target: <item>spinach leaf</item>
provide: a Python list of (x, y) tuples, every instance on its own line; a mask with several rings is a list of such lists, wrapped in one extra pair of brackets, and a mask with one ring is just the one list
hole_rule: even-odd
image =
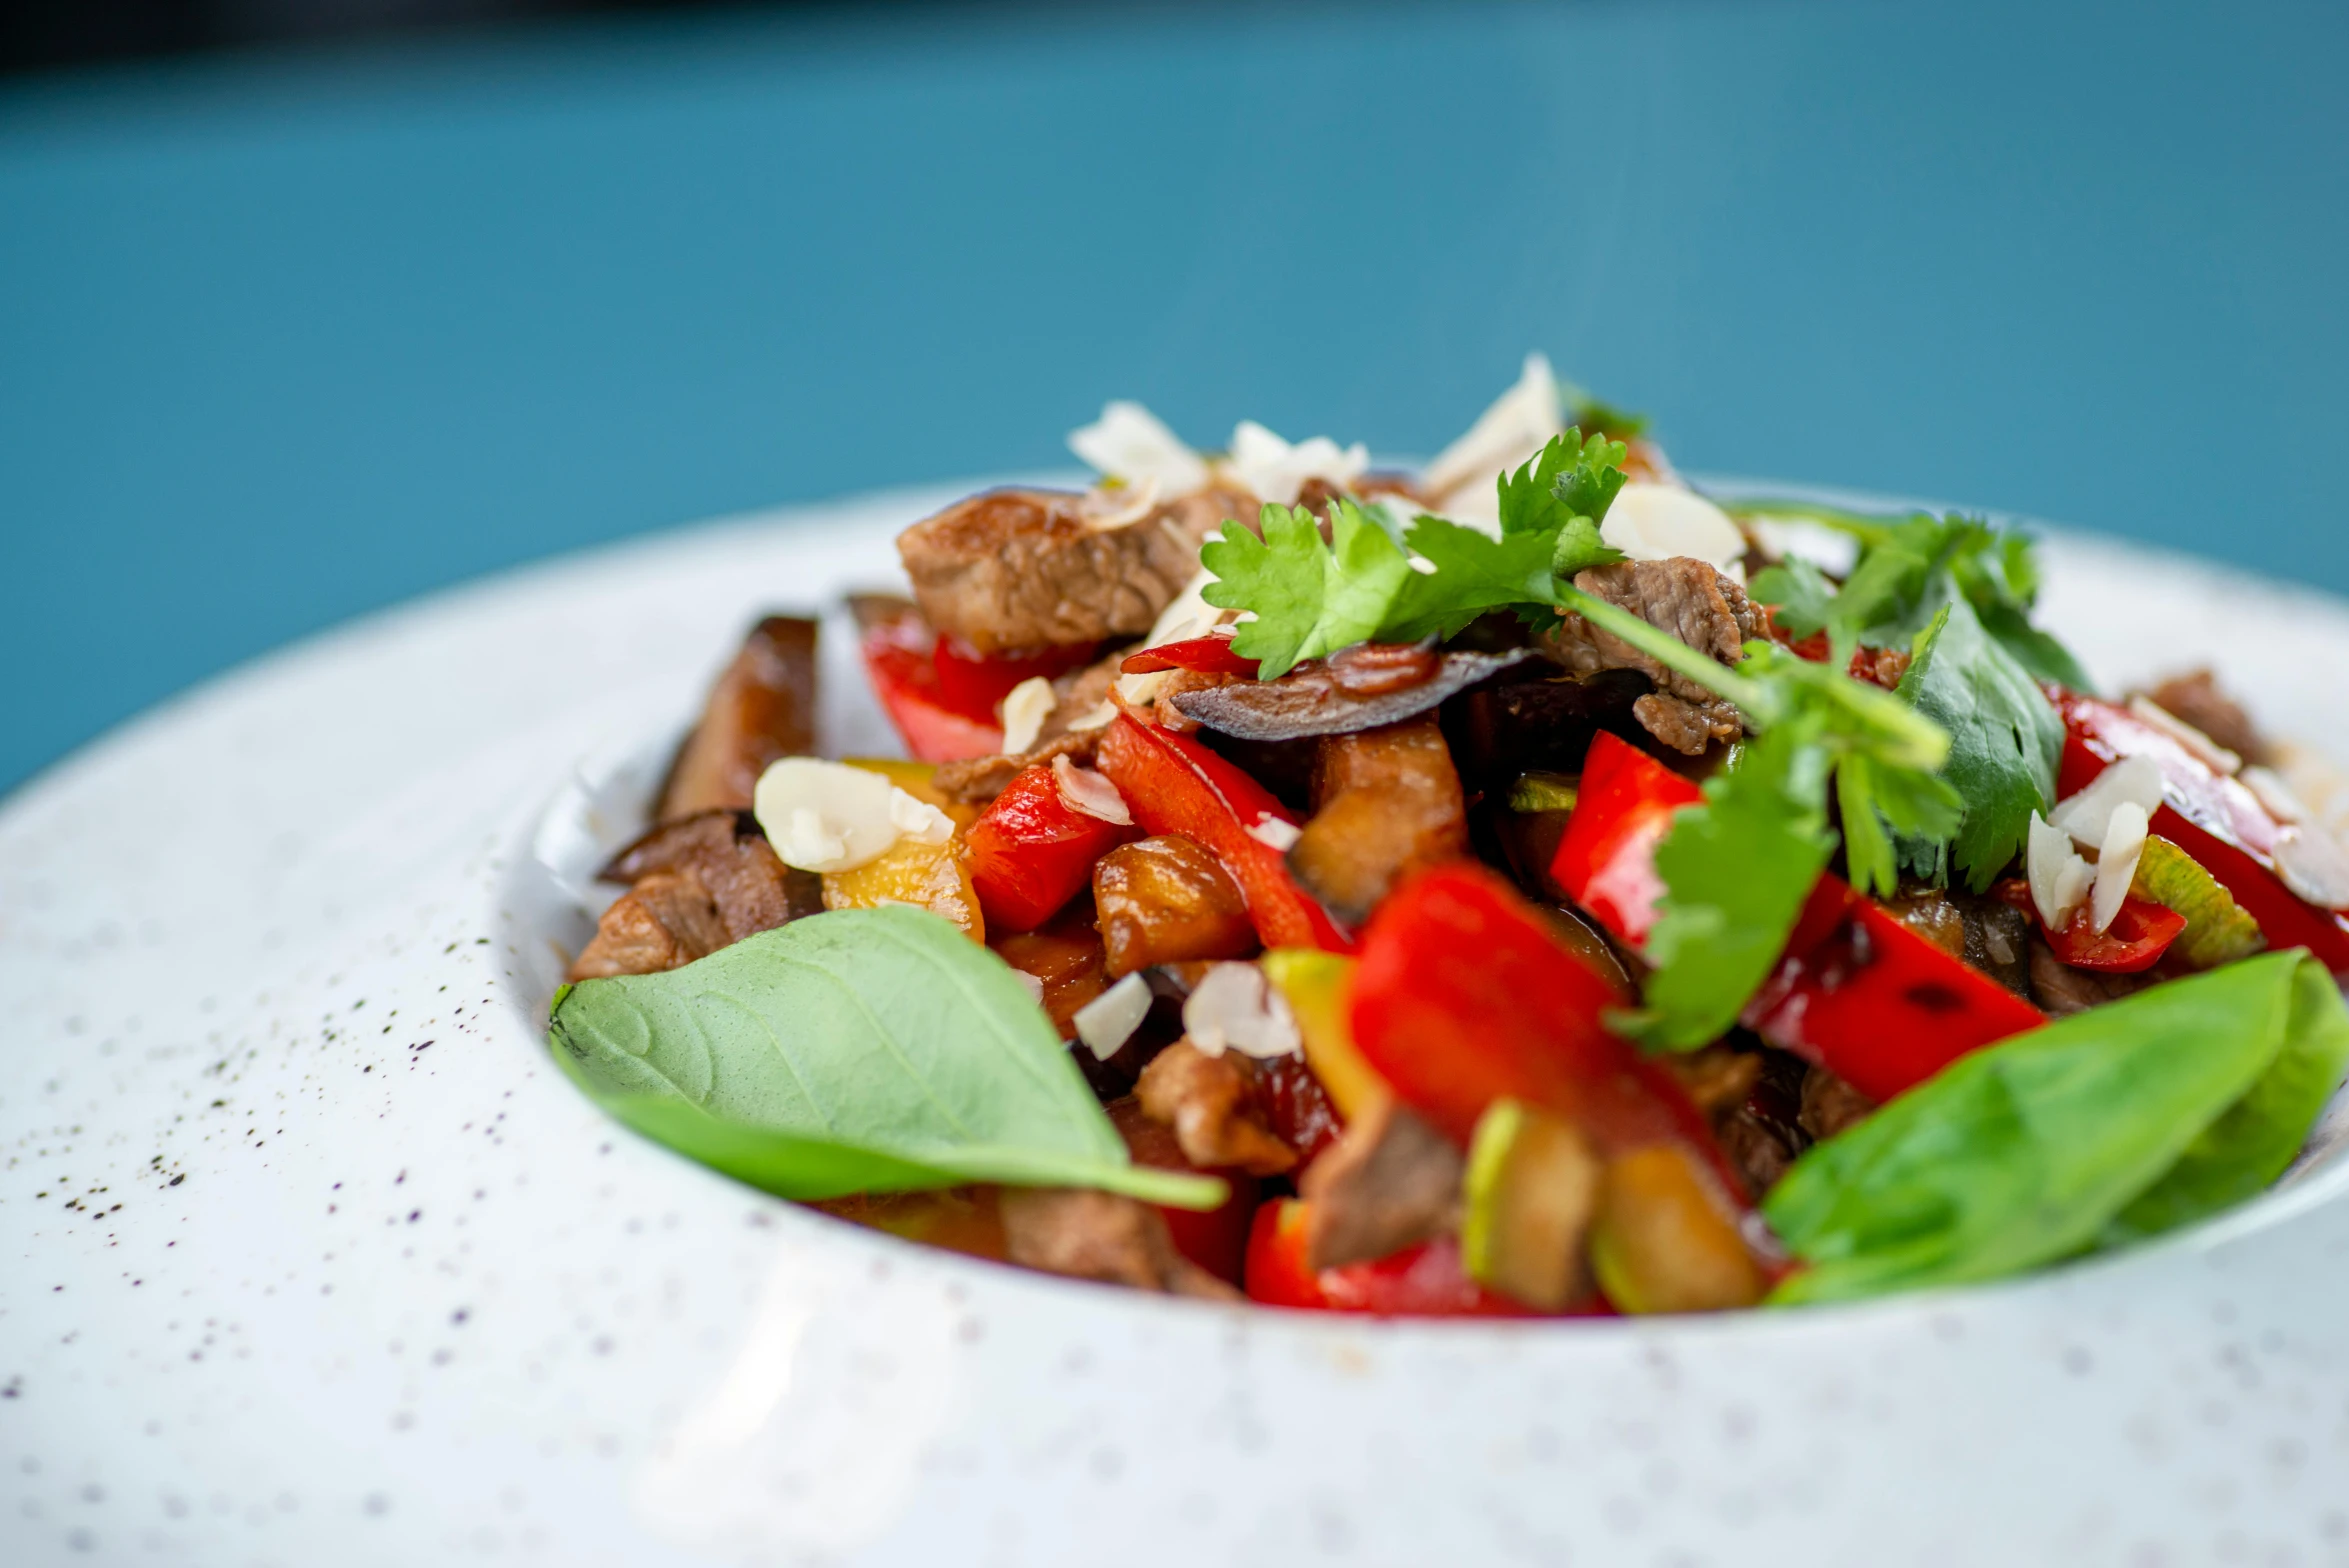
[(584, 981), (557, 994), (549, 1040), (564, 1069), (615, 1116), (662, 1144), (778, 1195), (803, 1199), (948, 1186), (973, 1181), (1096, 1187), (1175, 1206), (1212, 1209), (1225, 1195), (1221, 1180), (1137, 1167), (1034, 999), (1002, 961), (943, 919), (919, 909), (890, 907), (829, 912), (761, 933), (674, 972)]
[[(1805, 1267), (1772, 1293), (1776, 1303), (1854, 1299), (1893, 1290), (1988, 1280), (2069, 1256), (2097, 1244), (2113, 1221), (2175, 1170), (2179, 1186), (2139, 1219), (2149, 1225), (2194, 1216), (2222, 1193), (2237, 1195), (2283, 1144), (2296, 1148), (2322, 1101), (2307, 1089), (2318, 1077), (2336, 1080), (2349, 1019), (2329, 975), (2302, 950), (2260, 956), (2069, 1017), (1975, 1053), (1804, 1155), (1764, 1202), (1764, 1216)], [(2283, 1060), (2290, 1061), (2272, 1098), (2260, 1094), (2241, 1125), (2203, 1138)]]
[(2301, 1149), (2310, 1128), (2349, 1070), (2349, 1012), (2344, 1012), (2338, 987), (2321, 965), (2312, 960), (2295, 965), (2290, 1017), (2281, 1051), (2251, 1090), (2201, 1133), (2164, 1177), (2123, 1210), (2105, 1230), (2103, 1244), (2115, 1245), (2170, 1230), (2240, 1202), (2273, 1184)]

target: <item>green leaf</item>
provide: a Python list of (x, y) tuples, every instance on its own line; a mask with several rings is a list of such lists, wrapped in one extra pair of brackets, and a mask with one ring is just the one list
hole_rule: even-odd
[(1556, 576), (1569, 579), (1586, 569), (1619, 563), (1628, 559), (1624, 553), (1604, 543), (1598, 522), (1588, 517), (1577, 516), (1570, 519), (1559, 531), (1549, 567)]
[(2298, 1154), (2310, 1129), (2349, 1069), (2349, 1014), (2333, 978), (2312, 958), (2292, 965), (2291, 1011), (2280, 1050), (2252, 1089), (2202, 1132), (2160, 1181), (2140, 1195), (2107, 1226), (2101, 1240), (2109, 1246), (2159, 1234), (2239, 1203), (2270, 1186)]
[(1214, 1208), (1225, 1195), (1221, 1181), (1137, 1167), (1034, 998), (1000, 959), (936, 915), (905, 907), (827, 912), (755, 935), (677, 971), (579, 982), (556, 997), (549, 1042), (568, 1073), (619, 1119), (678, 1151), (783, 1197), (803, 1199), (989, 1182), (1096, 1187), (1178, 1207)]
[(2052, 806), (2064, 732), (2059, 716), (2031, 677), (2000, 644), (1986, 636), (1969, 600), (1953, 595), (1913, 643), (1912, 661), (1896, 693), (1948, 732), (1952, 746), (1942, 774), (1963, 804), (1962, 814), (1921, 839), (1930, 846), (1949, 845), (1949, 858), (1973, 892), (1980, 893), (2023, 848), (2031, 816)]
[(1380, 640), (1413, 641), (1428, 635), (1451, 636), (1484, 611), (1529, 603), (1546, 603), (1550, 597), (1553, 544), (1550, 535), (1519, 532), (1496, 538), (1477, 529), (1435, 516), (1421, 516), (1411, 524), (1406, 537), (1409, 549), (1433, 566), (1431, 573), (1414, 571), (1396, 594), (1391, 611), (1379, 631)]
[(1655, 967), (1643, 989), (1643, 1009), (1620, 1016), (1619, 1025), (1650, 1046), (1671, 1050), (1696, 1049), (1722, 1036), (1770, 973), (1835, 842), (1823, 812), (1826, 752), (1792, 725), (1779, 727), (1740, 747), (1730, 766), (1705, 782), (1703, 802), (1680, 809), (1655, 852), (1655, 867), (1666, 887), (1644, 954)]
[[(2096, 1244), (2113, 1221), (2176, 1170), (2182, 1196), (2148, 1200), (2167, 1209), (2158, 1222), (2191, 1216), (2271, 1163), (2274, 1150), (2303, 1138), (2321, 1100), (2307, 1089), (2320, 1076), (2338, 1082), (2349, 1022), (2329, 975), (2303, 951), (2265, 955), (2076, 1014), (1971, 1054), (1803, 1156), (1763, 1203), (1763, 1214), (1804, 1267), (1773, 1292), (1773, 1302), (1848, 1300), (1890, 1291), (1993, 1279), (2067, 1257)], [(2291, 1088), (2262, 1103), (2258, 1133), (2198, 1140), (2285, 1058)]]
[(1499, 513), (1503, 535), (1540, 534), (1551, 537), (1578, 516), (1598, 524), (1626, 480), (1620, 468), (1627, 454), (1624, 445), (1596, 433), (1585, 441), (1579, 429), (1571, 429), (1547, 443), (1532, 461), (1512, 473), (1505, 471), (1498, 480)]
[(1374, 637), (1389, 614), (1397, 596), (1413, 573), (1405, 556), (1387, 532), (1343, 498), (1332, 507), (1332, 542), (1323, 543), (1319, 521), (1310, 510), (1267, 504), (1260, 513), (1260, 534), (1230, 526), (1202, 547), (1200, 563), (1218, 579), (1203, 591), (1208, 604), (1254, 612), (1235, 632), (1234, 653), (1260, 660), (1260, 679), (1275, 679), (1298, 663)]
[(1816, 564), (1794, 556), (1755, 575), (1749, 591), (1752, 598), (1772, 607), (1775, 621), (1798, 639), (1808, 637), (1827, 626), (1833, 613), (1836, 590)]

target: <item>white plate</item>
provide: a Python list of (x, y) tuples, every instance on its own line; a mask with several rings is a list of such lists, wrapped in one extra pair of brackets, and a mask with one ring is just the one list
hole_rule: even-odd
[[(562, 901), (534, 850), (550, 800), (629, 793), (617, 767), (682, 726), (749, 617), (894, 579), (889, 533), (961, 486), (742, 520), (519, 573), (376, 618), (259, 664), (136, 723), (26, 788), (0, 821), (0, 1560), (243, 1563), (1303, 1563), (2349, 1562), (2349, 1166), (2335, 1160), (2231, 1217), (2141, 1252), (2003, 1286), (1844, 1310), (1585, 1325), (1391, 1324), (1201, 1306), (1035, 1277), (881, 1240), (734, 1185), (608, 1124), (546, 1060), (538, 1031)], [(2271, 726), (2336, 748), (2349, 616), (2339, 603), (2099, 541), (2051, 540), (2046, 613), (2107, 683), (2212, 659)], [(871, 750), (882, 740), (839, 635), (826, 651), (836, 745)]]

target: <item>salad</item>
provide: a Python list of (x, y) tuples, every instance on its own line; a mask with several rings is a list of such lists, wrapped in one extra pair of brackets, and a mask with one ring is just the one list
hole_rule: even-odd
[(1089, 490), (992, 489), (906, 528), (898, 544), (912, 593), (853, 599), (862, 662), (907, 759), (817, 757), (817, 621), (769, 617), (718, 678), (638, 837), (602, 873), (620, 892), (552, 1003), (553, 1054), (580, 1086), (640, 1132), (758, 1187), (895, 1235), (1044, 1271), (1153, 1291), (1382, 1315), (1563, 1316), (1716, 1310), (1851, 1298), (1992, 1279), (2139, 1242), (2247, 1200), (2291, 1169), (2349, 1070), (2349, 861), (2320, 808), (2332, 786), (2314, 763), (2261, 735), (2205, 671), (2130, 694), (2101, 692), (2034, 610), (2031, 540), (1965, 515), (1862, 516), (1799, 502), (1718, 503), (1681, 479), (1640, 420), (1558, 384), (1540, 358), (1467, 433), (1416, 474), (1376, 470), (1362, 448), (1239, 425), (1222, 453), (1194, 451), (1139, 405), (1114, 402), (1070, 444), (1100, 476)]

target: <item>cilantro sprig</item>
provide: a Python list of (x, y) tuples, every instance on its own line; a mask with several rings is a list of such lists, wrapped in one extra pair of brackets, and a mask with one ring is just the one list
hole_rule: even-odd
[(1825, 810), (1831, 780), (1846, 824), (1845, 848), (1856, 882), (1881, 860), (1889, 883), (1891, 848), (1878, 819), (1915, 834), (1945, 833), (1957, 824), (1960, 796), (1938, 773), (1950, 757), (1951, 735), (1940, 724), (1894, 695), (1765, 642), (1751, 642), (1733, 670), (1617, 605), (1561, 583), (1558, 601), (1663, 665), (1740, 707), (1762, 732), (1705, 784), (1703, 801), (1679, 811), (1654, 856), (1665, 891), (1644, 952), (1652, 966), (1641, 1009), (1618, 1016), (1618, 1025), (1658, 1049), (1693, 1049), (1720, 1037), (1767, 978), (1837, 843)]
[(1839, 591), (1811, 564), (1796, 559), (1756, 575), (1752, 591), (1795, 636), (1827, 631), (1832, 665), (1841, 668), (1856, 646), (1907, 648), (1913, 656), (1898, 695), (1950, 731), (1953, 751), (1945, 775), (1964, 803), (1958, 819), (1940, 827), (1901, 816), (1898, 806), (1876, 815), (1844, 802), (1847, 849), (1855, 884), (1884, 894), (1892, 891), (1901, 868), (1941, 883), (1956, 873), (1977, 893), (2022, 849), (2031, 815), (2052, 805), (2062, 737), (2060, 722), (2036, 684), (2038, 678), (2080, 679), (2069, 652), (2027, 621), (2038, 578), (2026, 538), (1953, 514), (1881, 526), (1862, 537), (1864, 553)]
[(1571, 431), (1547, 444), (1531, 462), (1499, 478), (1500, 536), (1423, 512), (1398, 527), (1382, 505), (1369, 510), (1342, 496), (1331, 502), (1327, 543), (1311, 510), (1265, 505), (1255, 533), (1232, 525), (1202, 547), (1201, 562), (1217, 579), (1203, 594), (1210, 605), (1252, 612), (1235, 631), (1234, 653), (1259, 660), (1260, 679), (1276, 679), (1298, 663), (1362, 641), (1407, 641), (1454, 635), (1487, 610), (1511, 608), (1553, 613), (1555, 577), (1625, 559), (1602, 540), (1600, 526), (1622, 483), (1625, 445)]

